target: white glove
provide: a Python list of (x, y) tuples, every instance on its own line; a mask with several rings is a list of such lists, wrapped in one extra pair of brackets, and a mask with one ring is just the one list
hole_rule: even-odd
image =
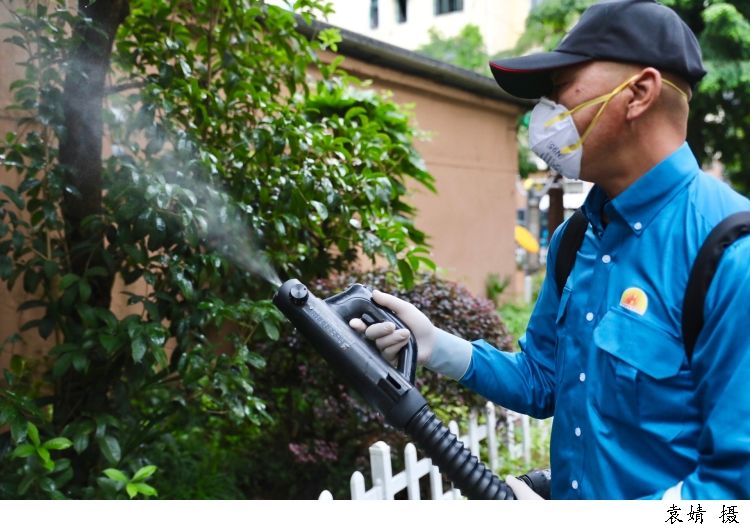
[(412, 304), (388, 294), (374, 290), (373, 299), (377, 304), (391, 310), (408, 329), (396, 329), (394, 324), (390, 322), (375, 323), (368, 327), (360, 318), (353, 318), (349, 324), (356, 330), (364, 333), (367, 338), (374, 341), (384, 358), (391, 363), (395, 363), (398, 353), (409, 342), (410, 332), (414, 334), (418, 351), (417, 362), (432, 370), (457, 380), (463, 376), (470, 364), (472, 348), (471, 343), (437, 328), (431, 322), (423, 313)]
[(396, 329), (394, 324), (390, 322), (382, 322), (373, 324), (368, 327), (360, 318), (351, 319), (350, 326), (360, 332), (364, 332), (368, 339), (373, 340), (385, 359), (391, 363), (395, 363), (398, 353), (408, 343), (411, 329), (417, 342), (419, 364), (425, 364), (430, 359), (435, 340), (435, 333), (436, 329), (429, 319), (411, 303), (374, 289), (373, 294), (373, 301), (379, 305), (391, 310), (409, 329)]
[(535, 492), (523, 481), (509, 474), (505, 479), (506, 482), (511, 489), (518, 500), (545, 500)]

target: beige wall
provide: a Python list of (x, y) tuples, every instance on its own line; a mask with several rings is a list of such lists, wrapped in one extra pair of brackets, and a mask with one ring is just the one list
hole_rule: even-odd
[(430, 140), (418, 142), (417, 147), (436, 180), (437, 195), (416, 186), (411, 190), (411, 201), (418, 209), (416, 225), (432, 237), (433, 258), (448, 278), (460, 281), (476, 294), (484, 294), (484, 283), (490, 273), (513, 279), (515, 269), (513, 228), (515, 224), (517, 159), (515, 132), (515, 120), (521, 110), (516, 106), (448, 87), (417, 77), (374, 66), (347, 58), (342, 67), (363, 79), (373, 79), (374, 88), (392, 91), (397, 102), (413, 104), (417, 127), (430, 134)]

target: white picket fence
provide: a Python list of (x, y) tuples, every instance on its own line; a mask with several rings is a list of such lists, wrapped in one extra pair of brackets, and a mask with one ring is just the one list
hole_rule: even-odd
[[(459, 489), (455, 488), (443, 491), (443, 478), (438, 467), (432, 464), (431, 459), (427, 458), (418, 459), (416, 447), (410, 442), (404, 447), (404, 457), (405, 469), (394, 475), (392, 470), (391, 447), (381, 440), (369, 447), (372, 487), (368, 489), (365, 484), (365, 476), (360, 472), (355, 470), (350, 479), (351, 500), (381, 500), (392, 499), (401, 491), (406, 490), (408, 499), (413, 500), (420, 500), (420, 479), (427, 476), (429, 481), (430, 499), (463, 499)], [(473, 454), (479, 455), (481, 442), (486, 443), (489, 462), (485, 462), (494, 472), (498, 470), (501, 463), (498, 457), (498, 425), (495, 405), (488, 402), (484, 408), (483, 415), (477, 408), (470, 411), (467, 434), (460, 435), (458, 424), (454, 421), (449, 422), (449, 430), (458, 437)], [(507, 410), (505, 423), (505, 444), (512, 459), (522, 458), (527, 469), (531, 461), (531, 446), (530, 417)], [(319, 500), (333, 500), (332, 492), (325, 490), (319, 495)], [(545, 420), (538, 423), (546, 432), (542, 434), (546, 439), (551, 423)], [(484, 423), (478, 423), (481, 415), (485, 417)], [(520, 428), (520, 442), (515, 439)]]

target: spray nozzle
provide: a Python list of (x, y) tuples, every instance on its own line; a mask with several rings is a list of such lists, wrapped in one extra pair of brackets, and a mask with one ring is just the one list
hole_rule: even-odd
[(305, 304), (309, 296), (309, 292), (305, 285), (298, 283), (293, 285), (289, 292), (289, 296), (292, 303), (298, 306), (301, 306)]

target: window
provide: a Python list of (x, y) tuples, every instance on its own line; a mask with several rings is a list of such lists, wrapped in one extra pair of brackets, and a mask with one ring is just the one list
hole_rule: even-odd
[(407, 0), (396, 0), (396, 19), (398, 23), (403, 23), (407, 21)]
[(463, 9), (463, 0), (435, 0), (435, 15), (445, 14), (448, 13), (462, 11)]
[(526, 210), (523, 208), (518, 208), (516, 212), (516, 224), (522, 225), (525, 226), (526, 222)]
[(370, 0), (370, 29), (374, 29), (378, 28), (379, 22), (379, 11), (378, 0)]

